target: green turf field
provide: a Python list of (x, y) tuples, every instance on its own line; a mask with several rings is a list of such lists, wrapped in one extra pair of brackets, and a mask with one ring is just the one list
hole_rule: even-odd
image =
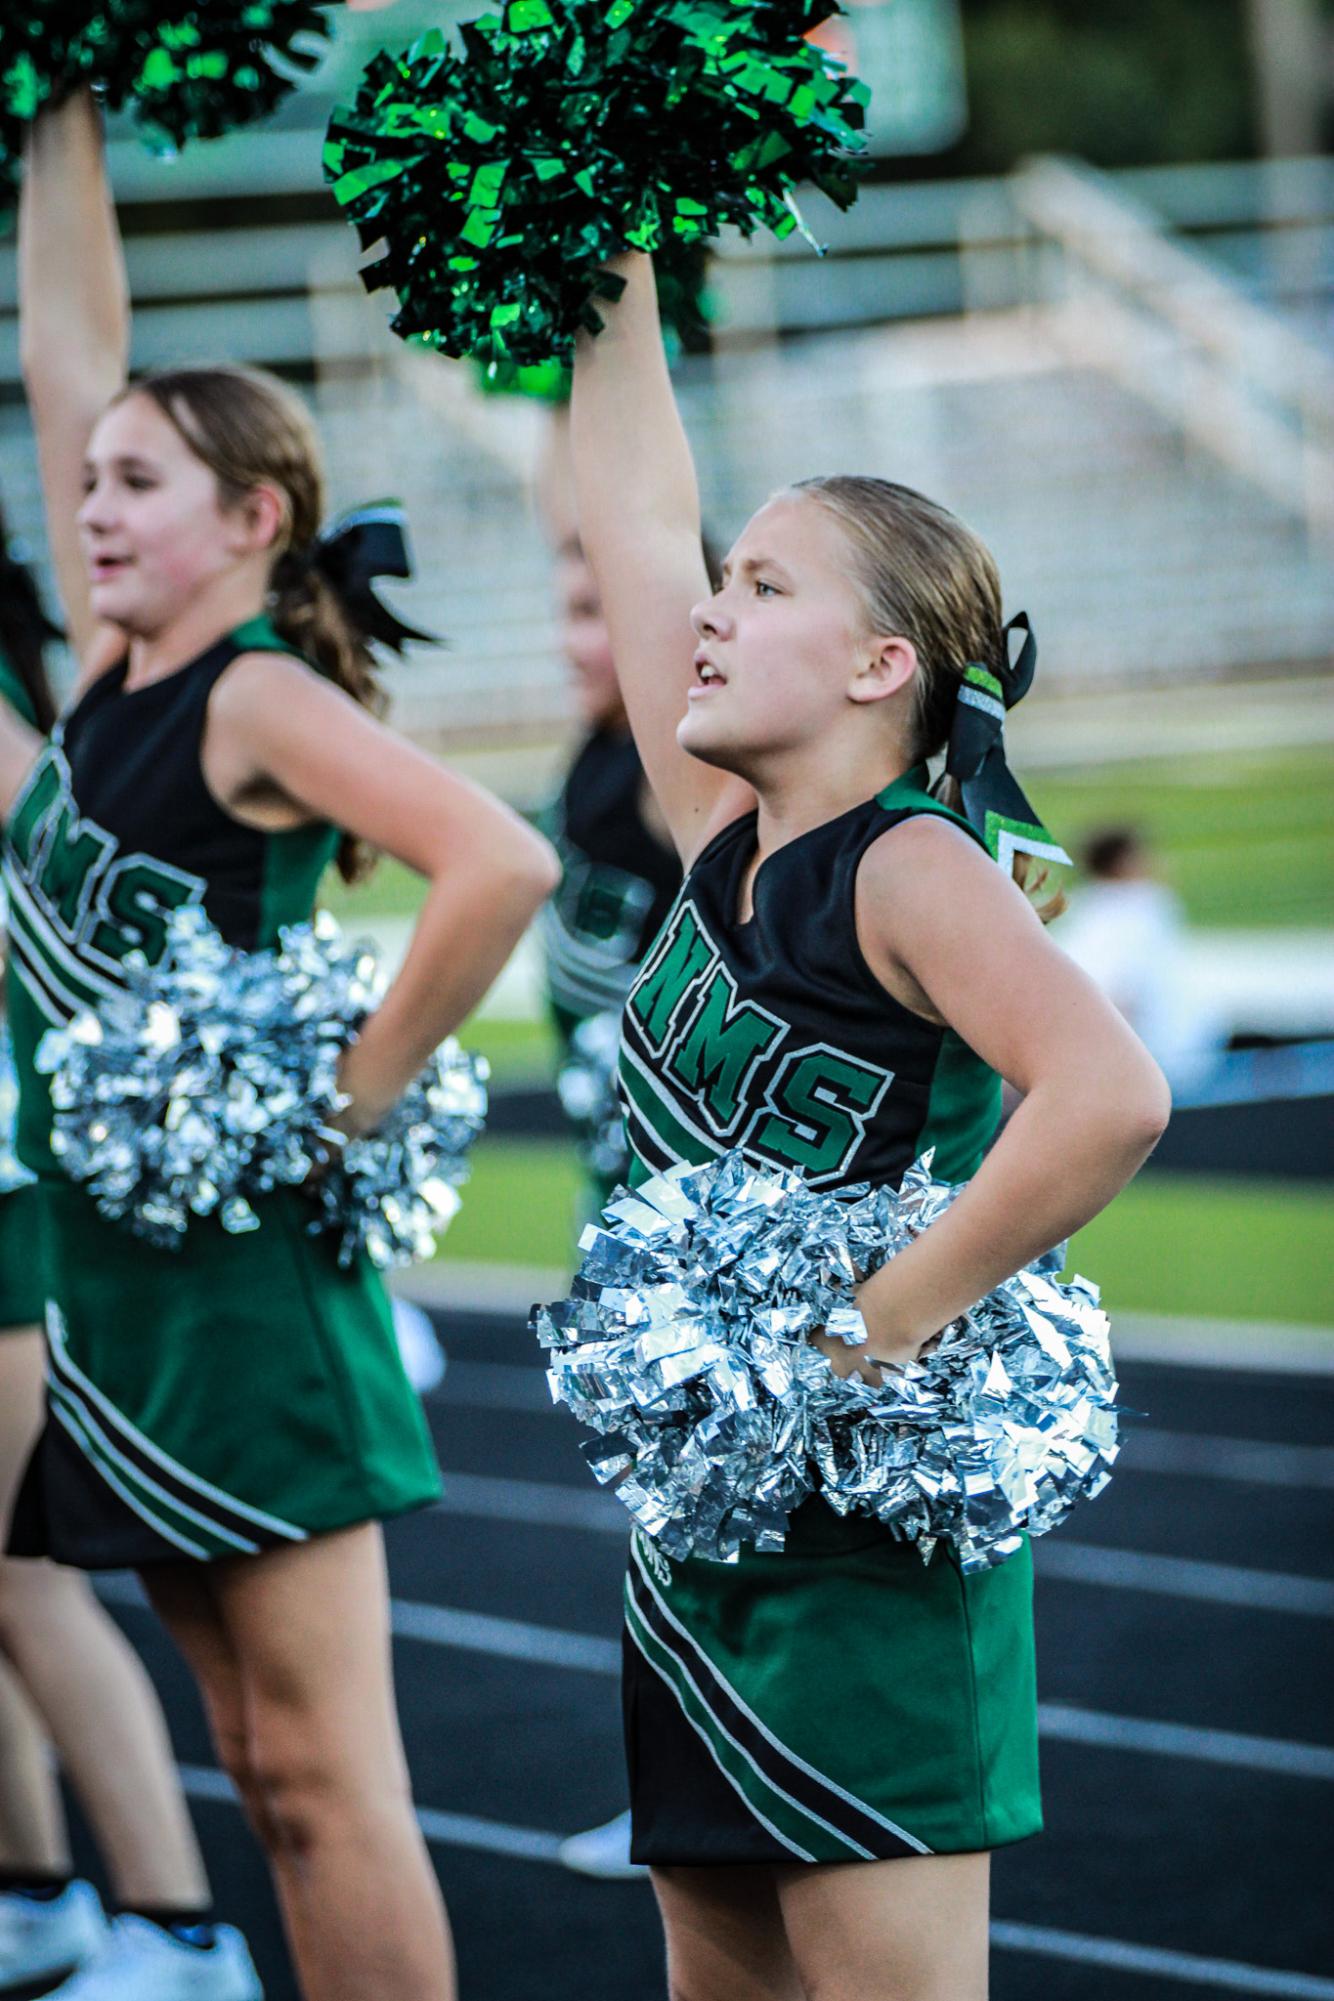
[(1145, 832), (1160, 860), (1164, 876), (1182, 896), (1190, 922), (1202, 927), (1317, 927), (1334, 923), (1334, 751), (1319, 747), (1241, 755), (1207, 755), (1030, 775), (1027, 782), (1037, 807), (1063, 844), (1074, 854), (1083, 838), (1096, 828), (1127, 822)]
[[(1143, 1175), (1075, 1240), (1070, 1265), (1101, 1285), (1109, 1309), (1207, 1317), (1301, 1322), (1334, 1326), (1334, 1261), (1329, 1257), (1328, 1192), (1321, 1185), (1239, 1184), (1230, 1180), (1151, 1174)], [(560, 1142), (492, 1141), (481, 1144), (463, 1208), (441, 1248), (446, 1258), (560, 1267), (570, 1259), (581, 1184), (571, 1148)]]
[(1324, 1184), (1241, 1183), (1230, 1178), (1146, 1173), (1073, 1240), (1070, 1265), (1100, 1283), (1108, 1308), (1204, 1317), (1303, 1322), (1334, 1327), (1334, 1260), (1330, 1254), (1330, 1195)]

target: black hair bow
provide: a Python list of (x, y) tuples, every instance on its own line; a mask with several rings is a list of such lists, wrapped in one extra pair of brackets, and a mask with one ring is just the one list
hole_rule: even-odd
[(407, 541), (405, 514), (399, 503), (386, 499), (351, 509), (321, 530), (306, 557), (330, 584), (361, 633), (401, 654), (407, 641), (442, 644), (436, 636), (408, 625), (377, 597), (372, 586), (377, 577), (409, 578), (413, 572)]
[[(946, 771), (959, 785), (964, 816), (981, 835), (994, 858), (1009, 872), (1015, 853), (1028, 853), (1052, 863), (1069, 863), (1070, 857), (1051, 837), (1016, 780), (1006, 760), (1003, 736), (1004, 714), (1024, 697), (1033, 682), (1037, 658), (1036, 639), (1027, 613), (1020, 612), (1004, 627), (1005, 665), (1001, 675), (974, 661), (967, 664), (960, 679), (946, 757)], [(1017, 631), (1025, 635), (1016, 659), (1010, 660), (1010, 638)]]

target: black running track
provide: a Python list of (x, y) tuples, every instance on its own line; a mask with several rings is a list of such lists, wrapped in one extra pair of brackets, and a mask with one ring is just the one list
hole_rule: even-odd
[[(1141, 1413), (1110, 1490), (1037, 1552), (1046, 1835), (996, 1858), (993, 2001), (1190, 2001), (1199, 1994), (1334, 1997), (1331, 1805), (1334, 1800), (1334, 1550), (1332, 1539), (1334, 1378), (1127, 1363), (1123, 1395)], [(554, 1839), (608, 1817), (624, 1803), (614, 1662), (625, 1533), (617, 1504), (592, 1486), (578, 1456), (574, 1423), (552, 1407), (526, 1330), (503, 1315), (439, 1314), (451, 1372), (428, 1408), (449, 1490), (444, 1506), (390, 1527), (398, 1688), (414, 1783), (455, 1925), (464, 2001), (658, 2001), (665, 1991), (654, 1903), (645, 1884), (585, 1881), (553, 1863)], [(222, 1912), (245, 1927), (273, 2001), (296, 2001), (263, 1865), (217, 1775), (192, 1688), (152, 1617), (111, 1580), (112, 1601), (163, 1690)]]

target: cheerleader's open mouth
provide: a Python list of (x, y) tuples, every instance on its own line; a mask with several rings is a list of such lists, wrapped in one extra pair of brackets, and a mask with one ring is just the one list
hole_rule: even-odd
[(99, 552), (89, 558), (89, 576), (94, 583), (104, 582), (119, 574), (131, 565), (133, 559), (125, 555), (116, 555)]
[(726, 678), (703, 652), (697, 652), (694, 657), (695, 681), (688, 691), (688, 699), (692, 701), (705, 696), (713, 689), (726, 685)]

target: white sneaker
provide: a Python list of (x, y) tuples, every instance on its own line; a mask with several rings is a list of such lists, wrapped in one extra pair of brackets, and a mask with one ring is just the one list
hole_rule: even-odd
[(14, 1893), (0, 1893), (0, 1997), (9, 1989), (71, 1974), (106, 1944), (107, 1925), (96, 1889), (87, 1881), (75, 1880), (58, 1897), (41, 1900)]
[(424, 1395), (438, 1388), (446, 1375), (447, 1358), (428, 1315), (417, 1304), (396, 1296), (392, 1301), (392, 1314), (400, 1355), (410, 1382), (418, 1395)]
[(131, 1914), (111, 1921), (104, 1949), (69, 1980), (52, 1991), (45, 2001), (263, 2001), (263, 1990), (242, 1935), (230, 1925), (216, 1926), (216, 1943), (207, 1950), (185, 1943), (155, 1924)]
[(561, 1864), (576, 1872), (600, 1878), (626, 1880), (648, 1876), (648, 1868), (630, 1861), (631, 1816), (628, 1809), (602, 1825), (570, 1837), (561, 1844), (557, 1854)]

